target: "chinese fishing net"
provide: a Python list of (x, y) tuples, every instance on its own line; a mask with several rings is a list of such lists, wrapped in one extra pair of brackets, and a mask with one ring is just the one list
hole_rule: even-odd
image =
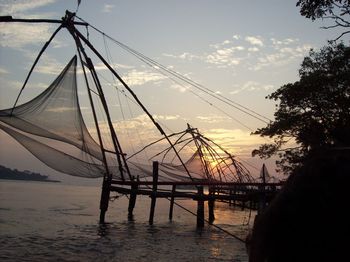
[[(0, 111), (0, 128), (11, 136), (41, 161), (50, 167), (60, 172), (74, 176), (93, 178), (102, 177), (106, 172), (106, 168), (103, 164), (103, 155), (100, 146), (90, 134), (82, 116), (78, 98), (76, 73), (77, 67), (77, 58), (75, 55), (49, 87), (39, 95), (28, 102), (18, 106)], [(247, 173), (233, 158), (228, 162), (224, 160), (209, 161), (204, 159), (203, 147), (199, 147), (184, 165), (169, 163), (161, 161), (159, 169), (159, 180), (174, 181), (207, 180), (236, 181), (249, 181), (249, 177), (241, 175)], [(142, 178), (152, 177), (152, 165), (148, 163), (137, 163), (129, 159), (127, 163), (132, 176)], [(108, 157), (108, 170), (116, 180), (122, 178), (116, 161), (112, 162)], [(216, 163), (215, 167), (208, 162)], [(164, 151), (167, 155), (171, 150)], [(217, 168), (224, 164), (224, 168)]]

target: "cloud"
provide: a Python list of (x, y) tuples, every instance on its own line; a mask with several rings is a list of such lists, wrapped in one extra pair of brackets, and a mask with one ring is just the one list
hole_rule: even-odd
[(179, 59), (191, 61), (195, 59), (200, 59), (200, 56), (195, 55), (188, 52), (185, 52), (179, 55), (177, 55), (165, 53), (162, 54), (163, 56), (168, 57)]
[(154, 119), (163, 121), (166, 120), (164, 121), (175, 120), (180, 119), (180, 116), (178, 115), (153, 115)]
[(170, 88), (175, 89), (182, 93), (186, 92), (190, 87), (185, 85), (175, 84), (174, 84), (170, 86)]
[(277, 67), (289, 64), (297, 59), (301, 59), (311, 49), (311, 45), (307, 44), (298, 45), (297, 40), (293, 41), (286, 41), (282, 43), (284, 44), (279, 44), (273, 43), (273, 51), (262, 53), (257, 59), (249, 68), (251, 70), (256, 71), (266, 67)]
[(241, 37), (241, 36), (236, 34), (235, 36), (234, 34), (232, 38), (236, 40), (240, 39)]
[(5, 86), (7, 90), (7, 88), (18, 90), (23, 86), (23, 82), (18, 81), (8, 80), (3, 79), (1, 82), (2, 86)]
[(0, 68), (0, 75), (4, 75), (9, 73), (6, 69), (2, 68)]
[(282, 45), (289, 45), (291, 44), (299, 41), (299, 39), (296, 39), (288, 38), (280, 40), (273, 38), (270, 39), (273, 45), (277, 48)]
[(220, 123), (229, 121), (232, 120), (228, 117), (212, 114), (211, 114), (207, 116), (196, 116), (196, 118), (199, 122), (212, 124), (216, 123)]
[(209, 46), (213, 51), (200, 54), (193, 54), (186, 52), (179, 55), (169, 54), (162, 54), (165, 56), (173, 58), (191, 61), (195, 59), (214, 65), (218, 68), (235, 68), (239, 65), (242, 68), (253, 71), (257, 71), (269, 67), (280, 67), (294, 62), (305, 56), (311, 47), (309, 44), (301, 44), (299, 39), (295, 38), (288, 38), (280, 39), (274, 38), (266, 39), (261, 36), (247, 36), (235, 35), (231, 38), (234, 40), (227, 39), (217, 43), (210, 44)]
[[(112, 68), (117, 69), (133, 69), (134, 67), (135, 66), (125, 65), (126, 64), (112, 63), (114, 64), (110, 64)], [(109, 70), (105, 65), (104, 63), (100, 62), (95, 64), (94, 63), (95, 70), (98, 71)]]
[(254, 45), (260, 46), (260, 47), (264, 46), (264, 44), (262, 40), (260, 38), (252, 36), (249, 36), (245, 37), (245, 40), (251, 44)]
[[(23, 51), (22, 48), (27, 45), (32, 44), (44, 44), (52, 34), (56, 26), (49, 24), (42, 24), (44, 23), (36, 24), (14, 23), (0, 23), (0, 31), (1, 37), (0, 46), (12, 48)], [(39, 14), (35, 14), (35, 9), (54, 3), (57, 0), (35, 0), (27, 1), (29, 0), (5, 1), (0, 2), (0, 15), (10, 15), (17, 18), (28, 18), (35, 19), (51, 17), (55, 16), (55, 13), (42, 12)], [(66, 44), (59, 42), (56, 38), (52, 42), (53, 47), (60, 47)]]
[(256, 47), (251, 47), (247, 49), (249, 50), (247, 51), (252, 52), (258, 52), (260, 49)]
[(225, 67), (234, 66), (240, 64), (241, 60), (241, 58), (236, 56), (235, 53), (237, 51), (243, 51), (245, 48), (242, 46), (235, 46), (228, 48), (224, 48), (218, 49), (205, 57), (204, 61), (208, 63), (217, 65), (220, 67)]
[(126, 81), (125, 82), (132, 86), (139, 86), (145, 84), (149, 82), (156, 82), (165, 79), (166, 77), (158, 73), (153, 72), (149, 71), (138, 71), (135, 69), (134, 69), (130, 71), (122, 78)]
[(11, 48), (20, 49), (25, 46), (29, 44), (43, 44), (49, 39), (52, 34), (52, 25), (42, 24), (40, 26), (32, 24), (7, 23), (6, 23), (0, 23), (0, 32), (1, 36), (0, 47), (7, 47)]
[(41, 57), (40, 63), (36, 66), (34, 71), (44, 74), (54, 75), (58, 75), (63, 69), (65, 65), (64, 65), (59, 62), (54, 58), (48, 55)]
[(30, 0), (32, 1), (24, 0), (19, 0), (15, 1), (11, 0), (5, 1), (7, 0), (1, 2), (0, 5), (0, 14), (3, 15), (17, 15), (23, 12), (27, 12), (37, 8), (45, 6), (53, 3), (57, 1), (55, 0)]
[(270, 90), (274, 88), (274, 86), (272, 85), (267, 84), (263, 84), (253, 81), (249, 81), (240, 86), (236, 85), (235, 84), (236, 89), (230, 92), (230, 94), (235, 94), (239, 93), (243, 91), (251, 91)]
[(115, 6), (111, 4), (105, 4), (103, 7), (102, 12), (107, 13), (111, 12), (112, 10)]
[(228, 129), (216, 128), (214, 129), (210, 129), (205, 131), (205, 136), (211, 139), (224, 148), (230, 152), (236, 155), (243, 156), (251, 155), (251, 151), (256, 148), (262, 143), (267, 142), (259, 136), (251, 135), (250, 131), (244, 131), (240, 129)]

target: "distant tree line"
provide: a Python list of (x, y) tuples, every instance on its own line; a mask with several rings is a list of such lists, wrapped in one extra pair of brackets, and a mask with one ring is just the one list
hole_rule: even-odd
[(37, 173), (31, 172), (27, 170), (23, 171), (20, 171), (16, 169), (11, 169), (0, 165), (0, 179), (22, 180), (27, 180), (40, 181), (47, 180), (48, 178), (48, 176)]

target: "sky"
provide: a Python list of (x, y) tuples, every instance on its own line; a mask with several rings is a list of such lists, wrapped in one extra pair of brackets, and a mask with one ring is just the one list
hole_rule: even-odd
[[(264, 98), (283, 85), (297, 81), (300, 64), (311, 48), (319, 49), (338, 36), (338, 31), (321, 29), (328, 21), (312, 21), (301, 16), (295, 1), (265, 0), (171, 0), (133, 0), (103, 1), (82, 0), (76, 15), (106, 34), (165, 66), (193, 80), (208, 89), (272, 120), (276, 102)], [(189, 123), (247, 163), (252, 172), (256, 173), (264, 161), (272, 174), (275, 169), (274, 160), (262, 160), (251, 157), (251, 151), (268, 140), (250, 134), (267, 124), (186, 84), (173, 81), (126, 52), (110, 40), (90, 28), (79, 27), (79, 29), (112, 64), (155, 118), (169, 133), (184, 130)], [(0, 110), (11, 107), (38, 52), (58, 26), (51, 24), (0, 23)], [(26, 102), (43, 91), (76, 53), (76, 48), (66, 29), (59, 32), (41, 59), (18, 103)], [(59, 19), (65, 14), (65, 10), (77, 11), (77, 0), (54, 0), (8, 1), (0, 0), (0, 15), (11, 15), (15, 18), (42, 18)], [(81, 183), (81, 178), (67, 177), (43, 165), (6, 134), (0, 130), (0, 164), (21, 170), (26, 169), (47, 174), (56, 179)], [(144, 139), (151, 141), (154, 137), (147, 137), (147, 132), (153, 128), (142, 111), (135, 109), (126, 117), (127, 102), (119, 100), (112, 93), (113, 78), (96, 58), (91, 54), (106, 90), (106, 94), (113, 116), (125, 126), (142, 128)], [(90, 114), (86, 113), (88, 127), (93, 126)], [(82, 94), (81, 103), (84, 109), (86, 105), (86, 95)]]

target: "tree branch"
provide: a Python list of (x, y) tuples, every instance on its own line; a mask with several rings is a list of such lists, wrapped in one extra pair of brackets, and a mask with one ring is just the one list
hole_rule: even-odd
[(334, 40), (333, 39), (334, 42), (338, 40), (343, 36), (346, 34), (350, 33), (350, 29), (349, 31), (346, 31), (344, 32), (340, 35)]

